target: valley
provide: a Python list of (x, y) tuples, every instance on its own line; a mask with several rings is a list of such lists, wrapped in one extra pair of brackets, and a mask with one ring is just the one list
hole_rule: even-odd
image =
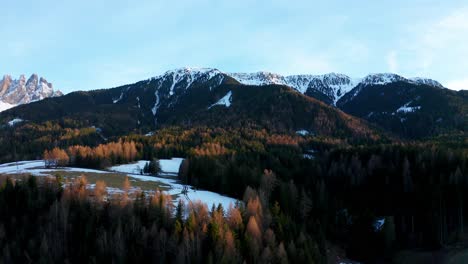
[[(165, 259), (171, 262), (189, 256), (201, 263), (207, 253), (213, 259), (265, 263), (287, 259), (295, 263), (321, 263), (339, 261), (408, 263), (436, 259), (442, 263), (465, 259), (463, 248), (465, 244), (467, 163), (467, 93), (447, 90), (437, 81), (421, 78), (407, 78), (394, 74), (372, 74), (360, 79), (340, 74), (282, 76), (266, 72), (235, 74), (208, 68), (180, 68), (149, 79), (108, 89), (74, 92), (18, 105), (0, 113), (0, 215), (0, 219), (9, 230), (18, 228), (16, 220), (27, 214), (35, 223), (47, 227), (18, 236), (9, 231), (0, 242), (17, 261), (28, 258), (10, 248), (15, 243), (25, 244), (29, 240), (56, 253), (46, 255), (51, 262), (65, 256), (82, 261)], [(41, 247), (32, 246), (30, 252), (37, 260), (41, 255)], [(52, 223), (71, 221), (66, 225), (45, 225), (44, 221)], [(122, 253), (122, 245), (130, 245), (133, 251)], [(77, 245), (82, 249), (79, 253), (69, 251)]]
[(175, 204), (180, 198), (187, 203), (199, 201), (208, 205), (216, 205), (220, 204), (225, 208), (235, 204), (237, 200), (211, 192), (202, 190), (197, 190), (189, 186), (185, 186), (186, 193), (183, 193), (184, 187), (177, 179), (180, 165), (183, 159), (160, 160), (162, 171), (158, 176), (144, 176), (140, 172), (148, 161), (140, 161), (136, 163), (122, 165), (111, 167), (106, 170), (97, 170), (81, 168), (66, 167), (53, 169), (44, 167), (44, 160), (30, 161), (21, 161), (13, 163), (0, 164), (0, 174), (9, 175), (13, 178), (21, 179), (28, 175), (33, 175), (36, 177), (62, 177), (64, 183), (63, 188), (67, 187), (67, 182), (72, 182), (82, 176), (86, 178), (88, 183), (86, 188), (92, 191), (95, 187), (97, 181), (103, 181), (106, 185), (107, 199), (112, 199), (112, 195), (116, 194), (120, 194), (124, 192), (123, 188), (126, 177), (128, 177), (132, 187), (129, 192), (129, 196), (135, 198), (141, 192), (148, 194), (152, 194), (157, 190), (162, 191), (172, 196)]

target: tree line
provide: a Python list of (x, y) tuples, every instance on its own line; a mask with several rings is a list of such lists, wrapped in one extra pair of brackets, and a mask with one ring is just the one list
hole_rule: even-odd
[(14, 181), (9, 178), (0, 178), (0, 247), (2, 251), (0, 260), (6, 263), (23, 263), (27, 262), (42, 263), (126, 263), (130, 262), (197, 263), (324, 263), (324, 257), (320, 255), (315, 240), (308, 234), (293, 224), (278, 205), (271, 207), (264, 203), (268, 189), (257, 190), (250, 188), (246, 189), (243, 202), (224, 208), (220, 205), (211, 207), (196, 201), (184, 202), (180, 199), (175, 205), (172, 197), (156, 190), (153, 195), (136, 194), (134, 199), (128, 199), (129, 182), (123, 185), (124, 193), (120, 196), (109, 199), (104, 182), (98, 182), (92, 190), (87, 183), (86, 178), (83, 176), (65, 185), (59, 179), (30, 177)]

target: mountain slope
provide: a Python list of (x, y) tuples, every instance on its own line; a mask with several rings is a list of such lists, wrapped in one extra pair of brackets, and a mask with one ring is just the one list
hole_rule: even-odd
[(25, 76), (21, 75), (19, 79), (15, 80), (9, 75), (4, 75), (3, 79), (0, 82), (0, 111), (2, 111), (12, 107), (16, 105), (29, 103), (35, 101), (41, 100), (45, 98), (52, 97), (61, 96), (62, 94), (59, 90), (55, 91), (52, 84), (45, 79), (41, 77), (39, 78), (37, 74), (33, 74), (30, 78), (26, 80)]
[(334, 104), (346, 93), (356, 86), (357, 80), (343, 74), (332, 73), (323, 75), (300, 75), (282, 76), (277, 74), (265, 72), (260, 72), (256, 73), (232, 73), (227, 74), (241, 83), (249, 85), (267, 85), (271, 84), (284, 85), (291, 87), (303, 94), (314, 97), (329, 104)]
[(348, 93), (337, 102), (337, 106), (344, 111), (352, 115), (360, 117), (377, 124), (390, 131), (409, 138), (420, 138), (449, 133), (465, 133), (468, 129), (468, 98), (465, 91), (458, 92), (447, 89), (443, 89), (432, 85), (409, 83), (404, 80), (397, 80), (397, 81), (376, 85), (361, 84)]
[[(345, 115), (330, 105), (334, 105), (347, 113), (367, 120), (401, 137), (415, 139), (453, 133), (465, 133), (467, 126), (466, 93), (450, 91), (434, 80), (421, 78), (407, 78), (394, 74), (372, 74), (359, 79), (354, 79), (342, 74), (281, 76), (277, 74), (262, 72), (249, 74), (243, 73), (226, 74), (216, 69), (204, 68), (182, 68), (166, 72), (159, 76), (132, 84), (106, 90), (72, 93), (64, 97), (7, 111), (2, 117), (4, 123), (17, 117), (36, 122), (41, 122), (66, 118), (79, 121), (80, 125), (101, 127), (108, 135), (125, 133), (129, 131), (150, 131), (156, 128), (170, 125), (185, 126), (197, 125), (222, 126), (241, 126), (247, 124), (274, 130), (291, 131), (306, 129), (319, 135), (336, 136), (351, 136), (361, 129), (369, 131), (368, 126)], [(309, 105), (319, 105), (314, 111)]]
[(330, 104), (335, 105), (344, 95), (348, 93), (356, 87), (364, 85), (384, 85), (398, 81), (402, 81), (409, 84), (422, 85), (426, 85), (440, 88), (444, 88), (440, 83), (434, 80), (425, 78), (412, 78), (408, 79), (398, 75), (386, 73), (371, 74), (363, 78), (352, 78), (344, 74), (332, 73), (321, 75), (298, 75), (284, 76), (277, 74), (265, 72), (259, 72), (255, 73), (229, 73), (228, 75), (237, 80), (241, 83), (249, 85), (263, 85), (274, 84), (290, 86), (301, 93), (315, 98)]
[(334, 137), (377, 138), (378, 134), (364, 122), (312, 98), (306, 96), (285, 85), (250, 86), (244, 85), (227, 75), (213, 69), (195, 69), (186, 68), (167, 72), (160, 76), (133, 84), (110, 89), (85, 92), (76, 92), (56, 98), (51, 98), (14, 108), (0, 114), (0, 119), (3, 124), (15, 118), (28, 120), (19, 126), (50, 121), (67, 123), (63, 120), (70, 120), (82, 127), (99, 127), (106, 136), (120, 135), (134, 131), (150, 131), (156, 128), (167, 126), (195, 126), (200, 125), (228, 127), (251, 126), (272, 131), (293, 132), (299, 130), (307, 130), (313, 134)]

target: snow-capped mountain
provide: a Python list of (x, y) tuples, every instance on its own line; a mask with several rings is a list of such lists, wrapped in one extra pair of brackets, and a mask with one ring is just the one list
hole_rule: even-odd
[(278, 74), (265, 72), (259, 72), (255, 73), (228, 73), (228, 75), (243, 84), (250, 85), (266, 85), (270, 84), (287, 85), (304, 94), (309, 95), (313, 95), (318, 92), (325, 96), (324, 101), (334, 105), (346, 94), (358, 86), (381, 85), (385, 85), (391, 83), (401, 81), (416, 84), (422, 84), (442, 88), (444, 87), (438, 82), (434, 80), (425, 78), (414, 78), (408, 79), (397, 74), (385, 73), (372, 74), (368, 75), (363, 78), (352, 78), (346, 75), (337, 73), (332, 73), (321, 75), (297, 75), (283, 76)]
[[(322, 75), (298, 75), (284, 76), (277, 74), (264, 72), (252, 73), (227, 73), (211, 68), (183, 68), (169, 71), (152, 78), (110, 89), (91, 92), (78, 92), (52, 99), (59, 111), (50, 106), (48, 102), (30, 104), (19, 112), (6, 111), (2, 113), (5, 122), (18, 118), (31, 122), (62, 118), (64, 111), (86, 125), (100, 127), (109, 132), (116, 133), (135, 130), (145, 130), (174, 125), (242, 126), (246, 124), (255, 124), (275, 129), (297, 131), (304, 129), (324, 134), (333, 132), (330, 126), (323, 126), (319, 118), (322, 113), (329, 113), (328, 119), (333, 120), (332, 124), (347, 123), (343, 120), (339, 121), (343, 114), (337, 108), (348, 114), (365, 119), (402, 136), (416, 138), (438, 133), (441, 128), (460, 129), (460, 121), (466, 118), (463, 111), (459, 106), (464, 104), (463, 94), (444, 89), (442, 85), (434, 80), (418, 78), (406, 78), (399, 75), (387, 73), (371, 74), (361, 78), (352, 78), (343, 74), (333, 73)], [(27, 82), (24, 77), (14, 81), (7, 77), (1, 82), (0, 96), (10, 99), (17, 97), (15, 103), (41, 99), (47, 95), (56, 95), (46, 81), (33, 76)], [(95, 115), (100, 115), (105, 122), (97, 121)], [(336, 106), (327, 106), (322, 103)]]
[(435, 80), (426, 78), (415, 77), (413, 78), (408, 79), (413, 82), (418, 84), (422, 84), (432, 86), (434, 87), (445, 88), (442, 84)]
[[(336, 106), (337, 102), (344, 96), (352, 91), (357, 94), (361, 90), (354, 88), (373, 85), (384, 85), (399, 81), (414, 84), (422, 84), (442, 88), (444, 87), (438, 82), (430, 79), (422, 78), (413, 78), (409, 79), (396, 74), (386, 73), (371, 74), (361, 78), (352, 78), (344, 74), (332, 73), (321, 75), (308, 75), (310, 74), (284, 76), (279, 74), (267, 72), (245, 73), (226, 73), (217, 69), (209, 68), (182, 68), (168, 71), (161, 75), (148, 79), (147, 82), (156, 88), (156, 100), (153, 113), (156, 113), (162, 99), (170, 100), (169, 105), (173, 104), (177, 101), (178, 95), (182, 94), (191, 87), (199, 86), (201, 84), (206, 87), (207, 85), (210, 90), (220, 85), (224, 80), (233, 79), (241, 84), (257, 86), (277, 84), (288, 86), (303, 94), (313, 97), (332, 105)], [(115, 104), (125, 96), (125, 90), (114, 99)]]
[(37, 74), (32, 74), (30, 78), (26, 80), (25, 76), (21, 75), (18, 80), (12, 79), (11, 75), (4, 75), (3, 79), (0, 82), (0, 111), (2, 111), (17, 105), (29, 103), (35, 101), (41, 100), (45, 98), (59, 96), (64, 95), (59, 91), (54, 91), (53, 85), (45, 80), (47, 79), (41, 77), (39, 78)]
[(283, 76), (278, 74), (265, 72), (259, 72), (255, 73), (229, 73), (226, 74), (243, 84), (250, 85), (266, 85), (270, 84), (285, 85), (295, 89), (303, 94), (307, 94), (316, 91), (325, 94), (335, 104), (338, 99), (356, 86), (356, 81), (343, 74), (332, 73), (323, 75), (297, 75)]

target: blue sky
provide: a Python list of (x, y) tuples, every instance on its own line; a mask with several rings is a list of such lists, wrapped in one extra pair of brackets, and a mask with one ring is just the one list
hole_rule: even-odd
[(2, 21), (0, 25), (0, 74), (10, 74), (16, 77), (22, 74), (38, 73), (64, 92), (112, 87), (152, 77), (171, 69), (185, 66), (198, 67), (212, 67), (228, 72), (244, 72), (267, 71), (283, 74), (319, 74), (331, 72), (345, 73), (353, 77), (362, 77), (368, 73), (385, 72), (395, 72), (407, 77), (419, 76), (432, 78), (453, 89), (468, 89), (468, 1), (399, 0), (387, 1), (362, 0), (350, 1), (295, 1), (291, 0), (249, 1), (194, 0), (162, 1), (106, 1), (102, 0), (58, 1), (45, 0), (33, 1), (16, 0), (2, 2)]

